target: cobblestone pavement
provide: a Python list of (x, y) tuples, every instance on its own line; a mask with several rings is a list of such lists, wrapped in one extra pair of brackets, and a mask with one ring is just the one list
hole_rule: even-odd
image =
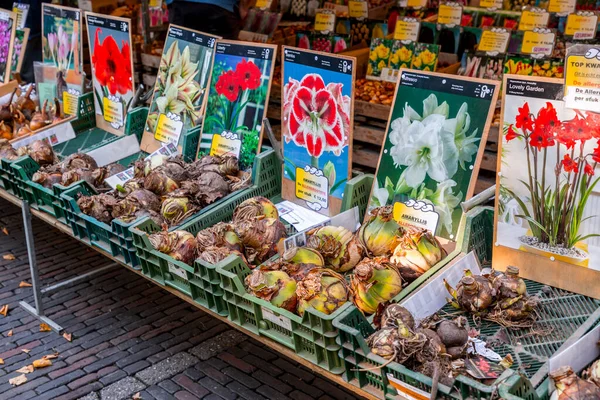
[[(44, 296), (45, 313), (72, 335), (72, 342), (53, 332), (40, 332), (40, 323), (17, 305), (23, 299), (33, 304), (32, 287), (19, 287), (21, 281), (31, 282), (20, 209), (0, 199), (0, 228), (7, 227), (8, 235), (0, 232), (0, 255), (13, 254), (16, 260), (0, 259), (0, 306), (8, 304), (8, 317), (0, 317), (0, 367), (0, 399), (14, 400), (29, 399), (132, 399), (138, 393), (142, 399), (296, 399), (352, 399), (356, 396), (304, 367), (267, 349), (261, 344), (122, 267), (118, 266), (75, 286)], [(43, 285), (50, 285), (112, 262), (86, 246), (33, 218), (38, 264)], [(20, 375), (17, 370), (48, 354), (59, 354), (50, 367), (38, 369), (26, 375), (27, 382), (19, 386), (12, 386), (8, 380)]]

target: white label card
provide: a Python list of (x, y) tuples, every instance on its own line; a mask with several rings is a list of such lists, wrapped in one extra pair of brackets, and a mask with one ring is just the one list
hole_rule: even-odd
[(286, 317), (280, 315), (276, 315), (270, 310), (264, 307), (261, 307), (263, 319), (271, 322), (290, 331), (292, 330), (292, 325), (290, 319)]

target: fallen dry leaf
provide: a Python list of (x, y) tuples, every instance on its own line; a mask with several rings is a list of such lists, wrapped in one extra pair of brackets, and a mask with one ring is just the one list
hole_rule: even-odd
[(12, 254), (5, 254), (4, 256), (3, 254), (3, 259), (6, 260), (14, 260), (17, 258)]
[(47, 367), (52, 365), (52, 361), (48, 359), (42, 358), (43, 359), (34, 360), (32, 364), (34, 368), (42, 368)]
[(5, 235), (9, 235), (9, 232), (7, 228), (5, 226), (4, 228), (3, 226), (2, 231)]
[(70, 333), (63, 333), (63, 337), (68, 341), (71, 342), (72, 340), (72, 334)]
[(13, 334), (13, 330), (10, 330), (7, 334), (8, 337), (11, 337)]
[(132, 400), (141, 400), (142, 398), (139, 392), (138, 392), (134, 394), (132, 398)]
[(26, 382), (27, 382), (27, 377), (24, 375), (20, 375), (16, 377), (9, 380), (9, 382), (11, 385), (18, 386)]
[(31, 350), (27, 349), (22, 349), (22, 353), (23, 352), (28, 354)]
[(15, 372), (26, 374), (30, 373), (34, 371), (34, 366), (32, 365), (28, 365), (24, 366)]
[(8, 305), (3, 305), (0, 309), (0, 315), (4, 316), (5, 317), (7, 316), (9, 308)]
[(54, 353), (54, 354), (45, 355), (41, 358), (49, 360), (51, 359), (55, 359), (58, 358), (58, 353)]
[(41, 323), (40, 326), (40, 332), (50, 332), (51, 330), (51, 328), (45, 323)]
[(33, 285), (29, 283), (24, 281), (21, 281), (19, 285), (19, 288), (27, 287), (31, 287)]

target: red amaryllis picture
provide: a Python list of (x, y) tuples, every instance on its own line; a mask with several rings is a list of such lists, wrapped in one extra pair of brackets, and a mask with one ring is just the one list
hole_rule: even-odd
[[(526, 98), (520, 101), (506, 98), (505, 104), (511, 104), (504, 121), (503, 157), (500, 211), (499, 221), (515, 225), (525, 224), (528, 232), (518, 237), (521, 249), (579, 265), (587, 265), (590, 253), (586, 241), (599, 235), (582, 225), (593, 217), (585, 210), (599, 178), (594, 176), (600, 157), (600, 132), (598, 125), (600, 114), (565, 109), (563, 102)], [(523, 163), (515, 162), (523, 156)], [(507, 164), (506, 159), (514, 160)]]
[(123, 41), (120, 49), (113, 36), (107, 36), (101, 44), (98, 36), (102, 33), (102, 29), (98, 28), (95, 33), (94, 50), (92, 56), (92, 63), (94, 70), (94, 75), (101, 86), (106, 88), (111, 95), (122, 94), (126, 94), (132, 90), (132, 77), (130, 51), (129, 43)]

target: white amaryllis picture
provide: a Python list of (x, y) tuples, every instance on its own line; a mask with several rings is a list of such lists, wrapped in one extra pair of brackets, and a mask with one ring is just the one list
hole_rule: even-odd
[(466, 98), (462, 101), (455, 101), (458, 96), (448, 96), (448, 100), (440, 102), (437, 94), (429, 94), (422, 102), (422, 110), (417, 111), (407, 100), (401, 110), (401, 115), (391, 121), (385, 149), (378, 171), (377, 184), (372, 196), (371, 207), (381, 206), (410, 198), (432, 204), (439, 215), (439, 223), (442, 232), (452, 236), (456, 229), (458, 222), (454, 212), (465, 197), (473, 164), (477, 155), (485, 118), (472, 125), (472, 116), (469, 109), (469, 103), (473, 109), (475, 103)]

